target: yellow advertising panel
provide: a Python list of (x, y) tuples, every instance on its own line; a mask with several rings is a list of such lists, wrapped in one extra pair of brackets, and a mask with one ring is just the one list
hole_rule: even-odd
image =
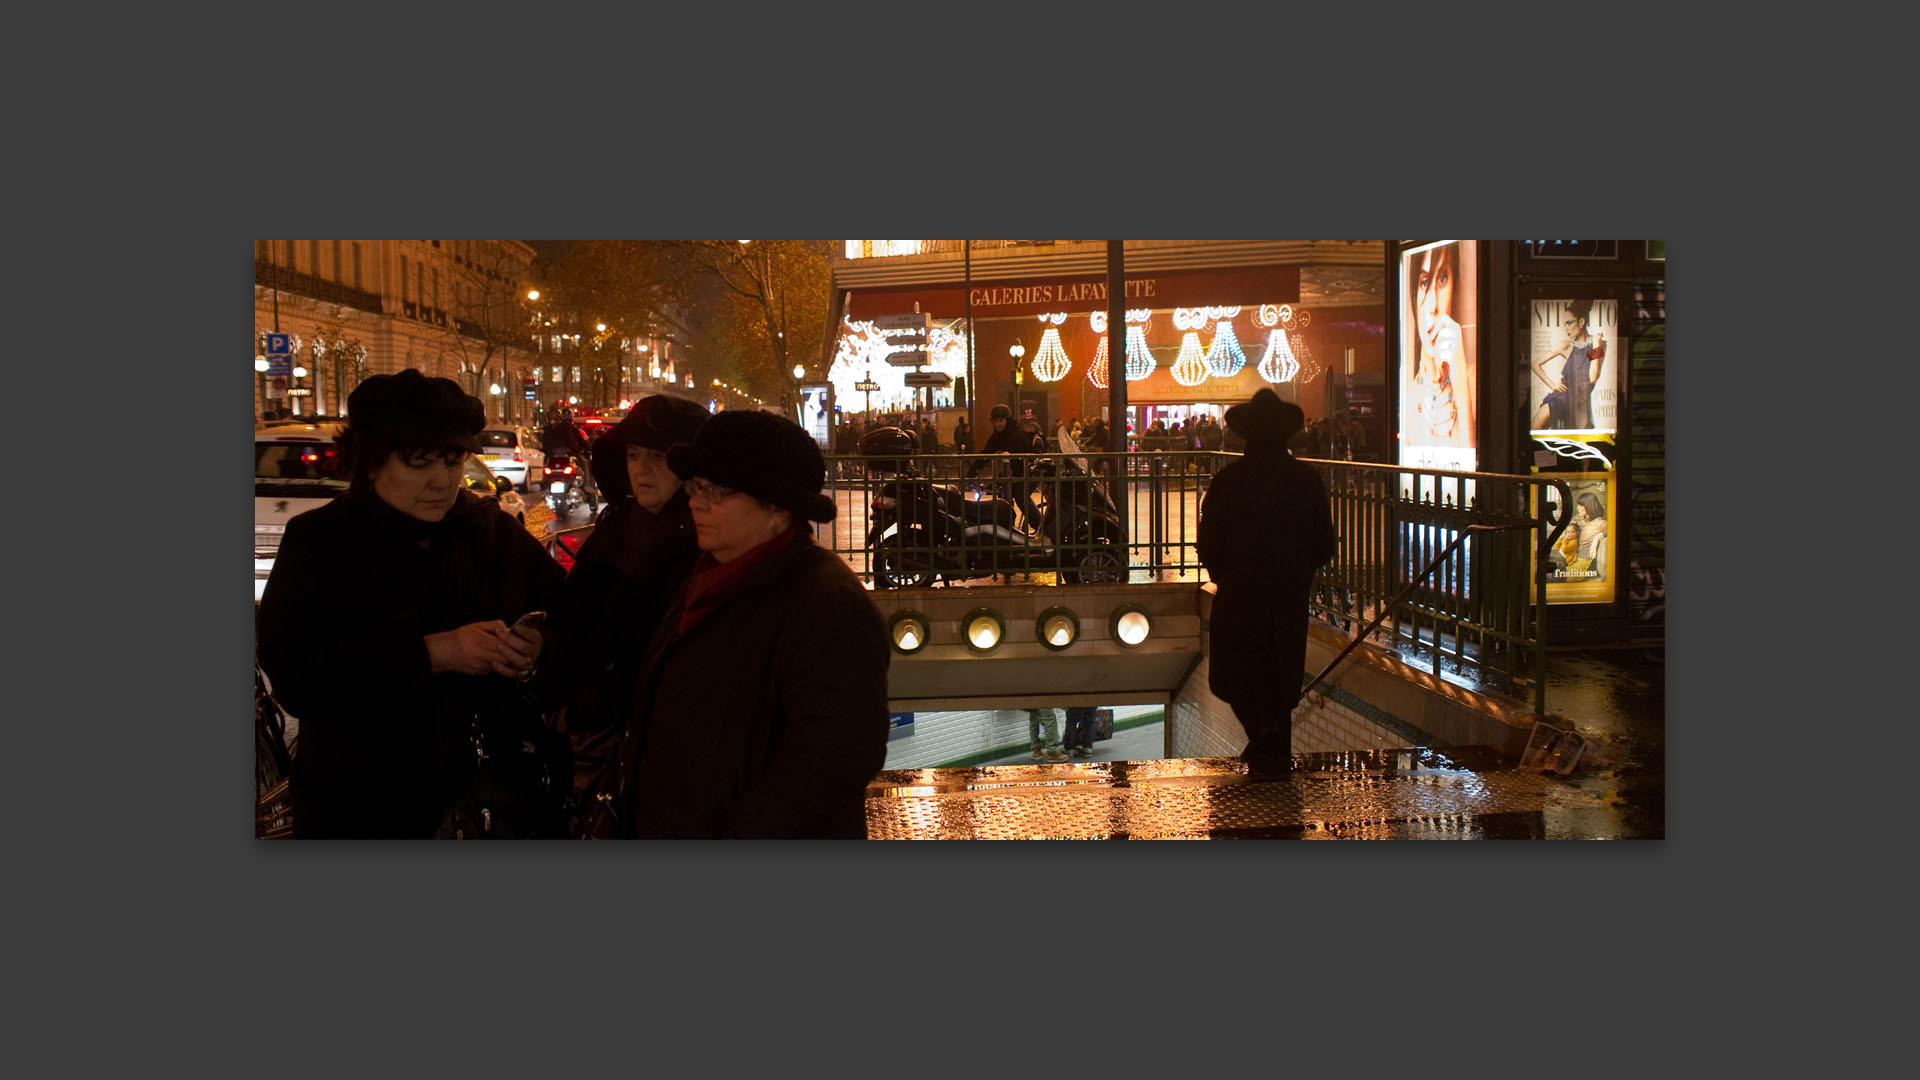
[[(1555, 473), (1553, 477), (1567, 483), (1573, 498), (1572, 515), (1566, 528), (1549, 552), (1546, 594), (1548, 604), (1613, 603), (1620, 570), (1616, 556), (1616, 530), (1611, 526), (1616, 516), (1617, 473)], [(1557, 517), (1558, 492), (1550, 488), (1535, 489), (1546, 498), (1552, 517)]]

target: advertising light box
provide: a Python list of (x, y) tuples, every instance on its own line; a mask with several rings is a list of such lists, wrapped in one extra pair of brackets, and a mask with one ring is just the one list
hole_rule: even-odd
[(1478, 241), (1441, 241), (1406, 249), (1401, 253), (1399, 273), (1400, 317), (1400, 433), (1399, 462), (1402, 466), (1472, 472), (1477, 468), (1478, 378), (1479, 342), (1477, 279), (1479, 255)]

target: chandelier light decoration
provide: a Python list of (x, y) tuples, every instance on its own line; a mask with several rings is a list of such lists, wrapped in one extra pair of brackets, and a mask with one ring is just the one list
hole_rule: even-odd
[(1178, 353), (1169, 373), (1182, 386), (1195, 387), (1207, 377), (1208, 369), (1198, 337), (1198, 328), (1206, 323), (1203, 311), (1175, 307), (1173, 317), (1176, 328), (1184, 331)]
[(1257, 368), (1258, 372), (1267, 382), (1276, 384), (1289, 382), (1299, 373), (1300, 365), (1287, 340), (1285, 332), (1277, 327), (1270, 331), (1265, 353)]
[(1109, 385), (1109, 336), (1102, 335), (1099, 340), (1096, 353), (1087, 371), (1087, 378), (1096, 388), (1107, 389)]
[(1035, 377), (1042, 382), (1056, 382), (1067, 374), (1071, 365), (1062, 345), (1059, 328), (1067, 319), (1067, 312), (1056, 314), (1043, 314), (1038, 317), (1044, 323), (1052, 323), (1046, 328), (1031, 365), (1031, 369)]
[(1228, 378), (1237, 375), (1247, 363), (1247, 358), (1237, 339), (1231, 320), (1240, 313), (1241, 307), (1236, 306), (1222, 309), (1206, 309), (1209, 317), (1217, 319), (1215, 335), (1205, 359), (1209, 373), (1215, 377)]
[(1303, 328), (1311, 323), (1310, 313), (1284, 305), (1265, 304), (1259, 308), (1256, 318), (1260, 324), (1271, 328), (1265, 353), (1257, 369), (1262, 378), (1271, 383), (1284, 383), (1293, 380), (1300, 371), (1302, 366), (1289, 338), (1288, 328)]
[(1140, 325), (1129, 325), (1127, 329), (1125, 355), (1125, 376), (1128, 381), (1137, 381), (1145, 378), (1156, 368), (1156, 362), (1147, 345), (1144, 334), (1144, 327)]

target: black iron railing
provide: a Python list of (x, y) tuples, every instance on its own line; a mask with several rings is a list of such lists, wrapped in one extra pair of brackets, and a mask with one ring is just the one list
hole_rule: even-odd
[[(889, 460), (829, 455), (826, 488), (838, 512), (815, 533), (873, 589), (986, 584), (1017, 579), (1039, 586), (1208, 579), (1197, 555), (1199, 513), (1211, 475), (1238, 455), (1219, 451), (1138, 453), (1041, 454), (1025, 458), (1025, 476), (1012, 476), (1006, 455), (924, 454)], [(1439, 675), (1544, 706), (1545, 568), (1550, 544), (1564, 531), (1570, 496), (1563, 482), (1549, 477), (1411, 469), (1396, 466), (1306, 459), (1326, 481), (1339, 542), (1333, 561), (1315, 576), (1309, 613), (1358, 641), (1371, 639)], [(547, 540), (556, 557), (568, 562), (591, 526), (564, 529)], [(1032, 521), (1018, 494), (1022, 490), (1032, 503)], [(1544, 488), (1557, 489), (1557, 498), (1541, 499)]]

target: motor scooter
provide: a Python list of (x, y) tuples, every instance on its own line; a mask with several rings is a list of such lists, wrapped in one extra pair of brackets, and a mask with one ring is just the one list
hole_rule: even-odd
[(584, 504), (591, 510), (597, 509), (597, 502), (583, 460), (565, 452), (553, 452), (546, 456), (542, 482), (548, 504), (556, 514), (565, 517)]
[[(1102, 484), (1069, 456), (1037, 455), (1028, 461), (1026, 478), (1000, 476), (994, 486), (938, 483), (920, 473), (908, 455), (918, 446), (910, 432), (884, 427), (861, 438), (860, 452), (872, 477), (891, 477), (876, 485), (867, 540), (877, 588), (922, 587), (941, 579), (952, 581), (1002, 574), (1054, 571), (1067, 583), (1124, 581), (1128, 573), (1125, 530)], [(1014, 501), (999, 494), (1007, 483), (1030, 484), (1042, 505), (1038, 521), (1020, 522)]]

